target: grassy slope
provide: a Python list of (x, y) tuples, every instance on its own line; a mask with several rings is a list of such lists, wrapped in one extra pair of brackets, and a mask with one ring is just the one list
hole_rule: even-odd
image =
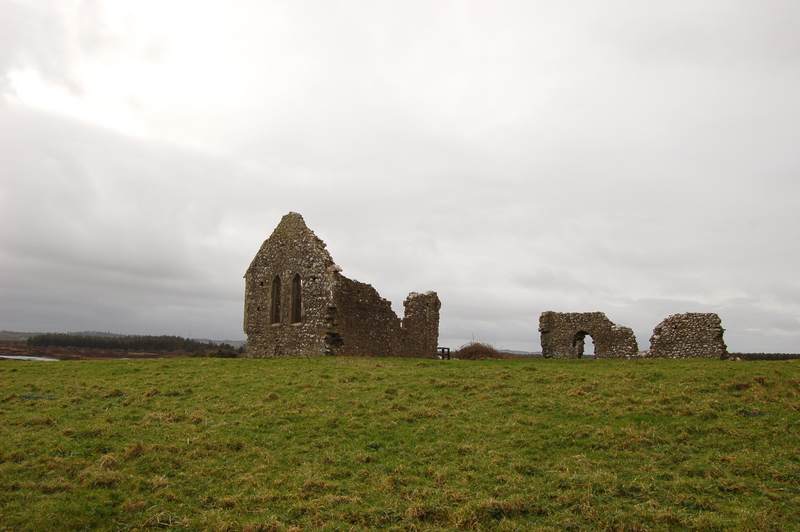
[(468, 362), (322, 358), (279, 360), (228, 360), (196, 359), (38, 363), (0, 362), (0, 530), (94, 529), (121, 530), (153, 528), (239, 530), (559, 530), (572, 529), (659, 530), (800, 530), (800, 362), (741, 363), (702, 360), (584, 361), (533, 360)]

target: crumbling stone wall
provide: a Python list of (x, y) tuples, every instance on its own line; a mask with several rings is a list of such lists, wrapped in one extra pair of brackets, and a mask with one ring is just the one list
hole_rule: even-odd
[(559, 313), (551, 311), (546, 311), (540, 317), (539, 330), (541, 337), (542, 354), (544, 358), (581, 358), (583, 354), (585, 337), (590, 335), (594, 341), (595, 349), (595, 357), (600, 358), (622, 358), (636, 355), (638, 351), (638, 346), (632, 329), (614, 324), (601, 312), (579, 313)]
[(721, 326), (721, 320), (716, 313), (685, 313), (672, 315), (656, 326), (650, 339), (651, 347), (647, 356), (657, 358), (727, 358), (728, 354), (723, 338), (724, 330)]
[(265, 241), (245, 274), (245, 304), (244, 329), (248, 338), (248, 356), (260, 358), (267, 357), (335, 355), (342, 356), (394, 356), (436, 358), (440, 302), (435, 292), (423, 294), (412, 293), (404, 304), (407, 310), (403, 321), (393, 312), (390, 302), (382, 298), (372, 286), (346, 278), (333, 261), (324, 244), (306, 225), (301, 215), (291, 212), (285, 215), (270, 237)]
[(329, 337), (342, 340), (328, 343), (326, 353), (341, 356), (399, 356), (399, 333), (401, 321), (392, 310), (390, 302), (381, 297), (371, 285), (348, 279), (337, 272), (332, 304), (329, 311), (335, 311), (336, 317), (329, 327)]
[(441, 303), (436, 293), (431, 291), (422, 294), (413, 292), (404, 300), (404, 317), (402, 321), (402, 352), (407, 353), (432, 353), (433, 357), (437, 356), (438, 348), (439, 312), (441, 307)]

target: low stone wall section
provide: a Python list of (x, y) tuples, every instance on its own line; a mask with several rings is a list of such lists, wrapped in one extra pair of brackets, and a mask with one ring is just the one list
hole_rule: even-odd
[(672, 315), (656, 326), (650, 340), (651, 348), (646, 357), (658, 358), (727, 358), (728, 354), (726, 345), (723, 339), (724, 330), (721, 326), (721, 320), (716, 313), (685, 313)]

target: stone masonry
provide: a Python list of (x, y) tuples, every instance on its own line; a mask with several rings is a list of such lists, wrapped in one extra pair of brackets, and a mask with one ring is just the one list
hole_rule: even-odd
[(436, 292), (411, 293), (404, 303), (405, 315), (402, 320), (393, 312), (390, 302), (382, 298), (372, 286), (349, 279), (341, 274), (341, 269), (334, 263), (323, 242), (308, 228), (300, 214), (290, 213), (285, 215), (270, 237), (264, 242), (245, 274), (244, 330), (247, 335), (248, 356), (257, 358), (276, 357), (334, 355), (342, 356), (403, 357), (435, 358), (437, 351), (440, 302)]
[(544, 358), (582, 358), (584, 351), (585, 336), (591, 336), (594, 341), (595, 349), (595, 357), (600, 358), (623, 358), (638, 355), (638, 346), (632, 329), (614, 324), (601, 312), (579, 313), (559, 313), (552, 311), (546, 311), (540, 317), (539, 331), (541, 335), (542, 354)]
[(721, 326), (721, 320), (716, 313), (685, 313), (672, 315), (655, 327), (653, 334), (650, 340), (651, 348), (646, 356), (656, 358), (727, 358), (728, 354), (726, 345), (723, 339), (724, 330)]

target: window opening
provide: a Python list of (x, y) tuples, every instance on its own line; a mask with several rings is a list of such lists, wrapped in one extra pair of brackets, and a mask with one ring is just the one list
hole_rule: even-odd
[(280, 323), (281, 319), (281, 284), (280, 277), (276, 276), (273, 281), (272, 286), (272, 294), (271, 309), (270, 320), (272, 324)]
[(302, 282), (299, 274), (296, 274), (292, 280), (291, 295), (291, 316), (290, 323), (300, 323), (302, 320)]

